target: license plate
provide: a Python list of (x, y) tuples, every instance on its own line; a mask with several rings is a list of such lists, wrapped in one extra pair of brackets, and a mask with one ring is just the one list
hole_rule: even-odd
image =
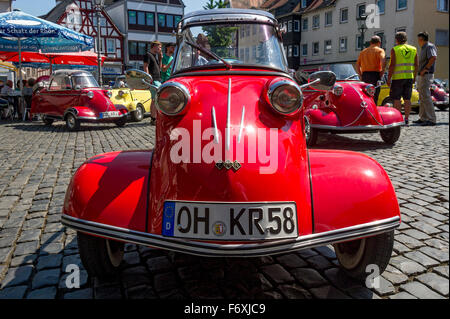
[(119, 112), (117, 111), (111, 111), (107, 112), (104, 112), (100, 113), (100, 118), (108, 118), (119, 117)]
[(291, 202), (275, 203), (210, 203), (167, 201), (164, 204), (164, 209), (162, 231), (162, 236), (200, 239), (242, 241), (268, 239), (275, 239), (296, 238), (298, 235), (296, 204)]

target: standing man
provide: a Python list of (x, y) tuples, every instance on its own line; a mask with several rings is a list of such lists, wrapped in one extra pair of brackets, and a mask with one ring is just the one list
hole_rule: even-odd
[(399, 32), (395, 34), (396, 46), (391, 51), (391, 60), (389, 68), (388, 80), (387, 84), (390, 85), (390, 97), (394, 99), (394, 107), (400, 111), (402, 107), (401, 102), (402, 97), (404, 101), (405, 115), (405, 124), (409, 125), (409, 116), (411, 109), (411, 97), (414, 80), (417, 74), (418, 66), (417, 49), (407, 43), (407, 36), (406, 32)]
[(419, 115), (419, 120), (413, 122), (426, 126), (432, 126), (436, 125), (436, 118), (435, 111), (431, 96), (430, 87), (434, 79), (435, 64), (437, 57), (437, 50), (434, 44), (428, 41), (429, 35), (425, 32), (418, 33), (418, 43), (421, 48), (419, 60), (419, 68), (417, 80), (417, 88), (420, 96)]
[(162, 59), (161, 76), (162, 82), (164, 82), (168, 80), (170, 76), (172, 70), (173, 56), (175, 49), (175, 45), (174, 43), (170, 43), (165, 46), (165, 53)]
[[(157, 87), (161, 86), (161, 78), (162, 56), (162, 45), (159, 41), (155, 41), (151, 43), (150, 50), (144, 57), (144, 71), (152, 76), (153, 80), (153, 85)], [(156, 91), (153, 87), (150, 89), (152, 96), (151, 113), (152, 123), (154, 123), (156, 119), (156, 112), (154, 100), (156, 96)]]
[[(356, 70), (362, 80), (367, 83), (377, 86), (379, 81), (382, 77), (384, 73), (386, 66), (385, 51), (381, 47), (381, 38), (378, 36), (373, 36), (370, 41), (370, 46), (362, 51), (359, 56), (356, 65)], [(380, 88), (377, 88), (374, 97), (375, 104), (377, 102), (380, 90)]]

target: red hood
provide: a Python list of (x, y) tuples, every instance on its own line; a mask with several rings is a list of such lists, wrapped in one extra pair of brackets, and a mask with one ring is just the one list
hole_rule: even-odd
[[(267, 85), (278, 76), (219, 75), (221, 76), (192, 76), (177, 78), (171, 81), (183, 84), (190, 91), (191, 100), (184, 115), (174, 117), (158, 114), (156, 137), (156, 148), (154, 152), (150, 194), (161, 200), (152, 200), (151, 214), (156, 214), (148, 219), (159, 224), (149, 225), (150, 232), (160, 233), (162, 208), (165, 200), (238, 202), (243, 201), (295, 201), (299, 210), (310, 211), (309, 191), (298, 192), (299, 188), (309, 190), (308, 163), (302, 123), (303, 111), (299, 112), (295, 117), (283, 117), (273, 112), (267, 101)], [(189, 132), (190, 136), (189, 152), (185, 153), (189, 163), (174, 163), (171, 158), (171, 151), (180, 139), (171, 141), (170, 137), (177, 131), (181, 134)], [(214, 107), (217, 129), (220, 133), (218, 148), (222, 152), (210, 163), (206, 163), (200, 155), (209, 151), (206, 147), (214, 147), (213, 128), (196, 149), (193, 145), (194, 140), (199, 141), (204, 130), (214, 126), (212, 107)], [(226, 148), (226, 139), (228, 92), (230, 79), (231, 83), (230, 123), (232, 130), (230, 144), (230, 148), (242, 147), (244, 159), (231, 154)], [(239, 160), (241, 167), (238, 171), (216, 168), (215, 161), (224, 159)], [(262, 163), (258, 154), (273, 154), (277, 163), (273, 171), (271, 166), (274, 162)], [(250, 142), (254, 139), (262, 140), (261, 135), (257, 138), (258, 129), (266, 134), (266, 143), (260, 145)], [(244, 109), (242, 136), (239, 144), (238, 139)], [(303, 221), (305, 229), (310, 226), (310, 219)], [(274, 128), (274, 135), (270, 141), (270, 128)], [(256, 164), (252, 159), (250, 154), (256, 154)]]

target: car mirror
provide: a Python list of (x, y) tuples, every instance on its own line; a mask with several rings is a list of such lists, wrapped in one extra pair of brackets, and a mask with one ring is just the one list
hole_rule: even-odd
[(149, 89), (151, 84), (153, 81), (152, 76), (147, 73), (140, 70), (133, 69), (125, 72), (126, 77), (126, 81), (129, 87), (136, 90)]
[(327, 91), (327, 90), (331, 90), (334, 86), (336, 81), (336, 74), (330, 71), (320, 71), (314, 73), (310, 75), (308, 81), (313, 89)]
[(384, 85), (386, 83), (384, 81), (380, 80), (378, 81), (377, 82), (377, 87), (380, 87)]

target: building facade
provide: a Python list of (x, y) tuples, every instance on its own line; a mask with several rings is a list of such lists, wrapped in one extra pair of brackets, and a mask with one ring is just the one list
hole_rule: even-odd
[(301, 29), (301, 16), (303, 11), (310, 5), (313, 0), (304, 0), (300, 1), (284, 0), (278, 1), (272, 0), (268, 0), (260, 7), (263, 9), (268, 11), (274, 15), (282, 26), (284, 30), (283, 39), (283, 43), (289, 67), (291, 69), (297, 70), (300, 65), (300, 57)]
[(84, 34), (91, 36), (95, 39), (95, 52), (98, 52), (98, 45), (97, 36), (100, 31), (100, 53), (106, 57), (102, 70), (102, 76), (104, 84), (114, 79), (119, 75), (123, 74), (125, 58), (124, 41), (124, 36), (104, 9), (100, 12), (99, 27), (97, 23), (97, 15), (92, 0), (64, 0), (58, 2), (56, 6), (43, 18), (50, 21), (54, 22)]
[[(390, 51), (395, 45), (395, 32), (404, 31), (408, 34), (408, 42), (412, 45), (418, 47), (416, 34), (422, 31), (427, 31), (430, 35), (431, 42), (438, 42), (438, 65), (436, 77), (448, 79), (448, 0), (314, 0), (302, 13), (301, 22), (300, 67), (303, 68), (314, 65), (341, 62), (355, 63), (366, 42), (374, 35), (380, 36), (382, 40), (382, 46), (386, 51), (386, 57), (390, 59)], [(364, 13), (370, 16), (366, 22), (368, 27), (363, 40), (358, 27), (357, 18)]]
[(12, 0), (0, 0), (0, 13), (4, 12), (8, 12), (12, 11)]
[(182, 0), (120, 0), (114, 2), (106, 8), (108, 14), (122, 32), (126, 35), (125, 42), (125, 63), (127, 67), (138, 68), (142, 68), (144, 56), (150, 49), (150, 42), (157, 40), (164, 43), (176, 42), (175, 32), (176, 26), (184, 14), (184, 4)]

